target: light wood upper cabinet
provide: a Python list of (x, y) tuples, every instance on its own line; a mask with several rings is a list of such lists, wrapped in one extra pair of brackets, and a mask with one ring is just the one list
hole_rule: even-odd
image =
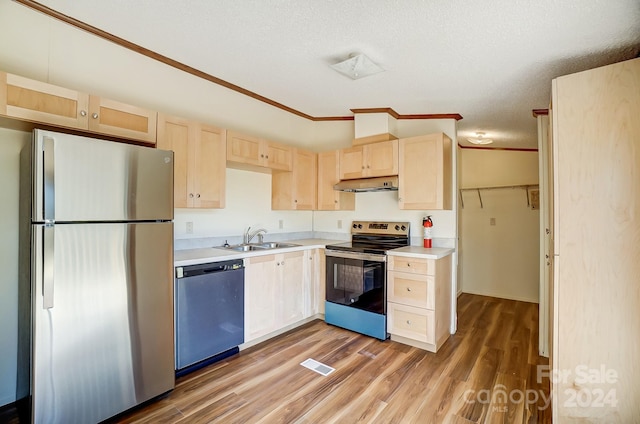
[(273, 142), (263, 139), (229, 131), (227, 134), (227, 161), (237, 164), (261, 167), (277, 170), (290, 171), (292, 168), (292, 154), (291, 147)]
[(281, 144), (263, 140), (262, 148), (265, 152), (265, 166), (273, 170), (292, 171), (292, 147)]
[(451, 139), (442, 133), (399, 139), (399, 191), (398, 196), (400, 209), (425, 209), (430, 210), (445, 209), (450, 210), (452, 206), (452, 153)]
[(227, 161), (240, 163), (258, 166), (262, 166), (264, 157), (264, 152), (261, 159), (261, 146), (260, 139), (230, 131), (227, 131)]
[(334, 185), (340, 181), (340, 172), (339, 151), (335, 150), (326, 152), (318, 153), (318, 180), (317, 210), (355, 210), (355, 193), (350, 193), (339, 191), (333, 189)]
[(174, 204), (176, 208), (223, 208), (225, 204), (226, 147), (224, 130), (216, 127), (181, 118), (159, 114), (157, 148), (174, 151)]
[(156, 132), (157, 112), (108, 99), (102, 97), (91, 95), (89, 99), (89, 117), (88, 128), (90, 131), (152, 143), (156, 143)]
[(149, 110), (53, 85), (6, 73), (0, 71), (0, 115), (50, 125), (88, 131), (156, 144), (156, 128), (157, 112)]
[(340, 150), (340, 179), (351, 179), (398, 175), (398, 140), (387, 141), (356, 146)]
[(29, 79), (15, 75), (0, 72), (0, 114), (8, 117), (77, 129), (88, 129), (89, 94), (87, 94), (46, 83)]
[(312, 210), (316, 209), (317, 171), (317, 154), (301, 149), (293, 148), (293, 164), (292, 171), (274, 171), (272, 177), (272, 210)]

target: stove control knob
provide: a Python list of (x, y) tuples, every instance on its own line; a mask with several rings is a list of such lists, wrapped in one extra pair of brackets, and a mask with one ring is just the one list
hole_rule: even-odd
[(357, 224), (354, 223), (352, 226), (354, 229), (357, 228)]
[(406, 230), (406, 226), (402, 225), (401, 229), (403, 230), (401, 231), (405, 231)]
[(358, 229), (362, 229), (363, 228), (362, 224), (358, 224)]
[(399, 225), (395, 225), (395, 229), (396, 231), (400, 230), (400, 226)]

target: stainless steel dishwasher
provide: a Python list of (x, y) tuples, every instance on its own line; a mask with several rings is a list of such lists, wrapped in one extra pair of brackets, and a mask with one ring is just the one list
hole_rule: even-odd
[(180, 267), (176, 267), (175, 290), (175, 333), (176, 375), (182, 375), (237, 352), (238, 346), (244, 342), (244, 270), (243, 259)]

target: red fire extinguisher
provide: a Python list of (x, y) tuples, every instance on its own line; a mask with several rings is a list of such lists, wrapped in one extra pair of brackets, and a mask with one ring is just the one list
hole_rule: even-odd
[(424, 218), (423, 217), (424, 237), (423, 248), (431, 248), (432, 246), (432, 238), (431, 231), (433, 226), (433, 222), (431, 218), (431, 216), (428, 216)]

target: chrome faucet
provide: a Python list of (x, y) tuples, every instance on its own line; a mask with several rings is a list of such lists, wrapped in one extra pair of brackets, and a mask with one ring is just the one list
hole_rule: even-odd
[(256, 230), (252, 232), (250, 232), (251, 227), (248, 227), (244, 235), (244, 236), (243, 240), (244, 244), (249, 244), (254, 237), (258, 236), (259, 243), (263, 243), (263, 235), (267, 233), (267, 230), (262, 228)]

